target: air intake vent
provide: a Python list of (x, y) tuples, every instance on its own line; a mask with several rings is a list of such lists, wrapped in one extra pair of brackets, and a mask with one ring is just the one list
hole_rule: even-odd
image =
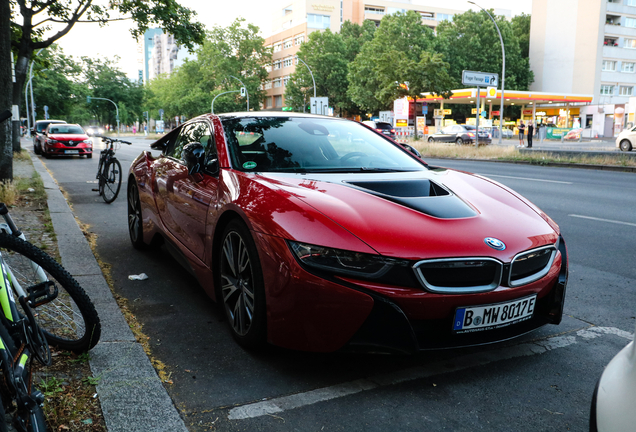
[(484, 292), (493, 290), (501, 284), (503, 265), (500, 261), (490, 258), (468, 258), (446, 259), (427, 260), (417, 263), (414, 268), (419, 280), (428, 291), (439, 293), (460, 294)]
[(521, 253), (515, 256), (511, 264), (509, 280), (509, 286), (514, 287), (524, 285), (535, 281), (543, 277), (548, 273), (556, 255), (556, 249), (553, 245), (536, 249)]

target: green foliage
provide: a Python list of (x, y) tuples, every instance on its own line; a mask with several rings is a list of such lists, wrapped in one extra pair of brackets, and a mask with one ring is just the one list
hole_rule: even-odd
[(372, 39), (363, 45), (359, 54), (349, 66), (349, 85), (348, 95), (353, 101), (370, 112), (391, 108), (393, 100), (406, 96), (416, 97), (423, 92), (432, 92), (448, 97), (454, 84), (449, 75), (449, 66), (440, 54), (433, 52), (434, 36), (430, 28), (422, 24), (421, 15), (413, 11), (385, 16)]
[[(182, 115), (190, 118), (210, 111), (211, 102), (216, 95), (227, 91), (240, 90), (241, 84), (233, 76), (237, 78), (245, 84), (249, 97), (250, 109), (258, 109), (264, 96), (261, 84), (267, 76), (265, 65), (271, 62), (271, 50), (264, 47), (264, 39), (258, 35), (259, 28), (251, 24), (246, 24), (244, 19), (239, 18), (226, 28), (216, 27), (208, 34), (203, 44), (196, 50), (197, 58), (186, 62), (168, 77), (158, 77), (149, 84), (148, 106), (152, 112), (163, 108), (167, 117)], [(215, 102), (214, 113), (246, 110), (246, 99), (238, 93), (231, 93), (220, 97)]]
[[(323, 32), (314, 32), (309, 35), (308, 41), (303, 44), (297, 54), (312, 70), (316, 84), (316, 96), (329, 96), (329, 103), (337, 109), (340, 114), (344, 112), (357, 113), (361, 110), (347, 95), (349, 84), (347, 76), (349, 63), (356, 57), (364, 43), (372, 39), (375, 29), (375, 25), (368, 21), (361, 26), (347, 21), (343, 25), (340, 33), (333, 33), (328, 29)], [(299, 62), (294, 73), (290, 75), (290, 79), (285, 91), (286, 106), (292, 106), (295, 111), (303, 111), (303, 106), (309, 103), (310, 99), (313, 95), (313, 82), (309, 71), (305, 65)]]
[[(468, 11), (462, 14), (455, 15), (452, 22), (448, 21), (440, 23), (437, 29), (436, 50), (444, 54), (445, 58), (451, 65), (450, 74), (456, 82), (457, 87), (461, 86), (461, 76), (463, 70), (471, 70), (498, 73), (501, 78), (502, 62), (501, 44), (495, 26), (485, 11), (474, 12)], [(516, 34), (514, 25), (502, 16), (494, 16), (501, 33), (504, 42), (506, 61), (505, 89), (527, 90), (534, 79), (533, 74), (530, 70), (528, 57), (521, 51), (519, 38)], [(529, 30), (529, 16), (526, 15), (528, 23)]]
[(522, 58), (528, 58), (529, 54), (530, 32), (531, 16), (523, 13), (512, 18), (511, 22), (513, 31), (518, 40)]

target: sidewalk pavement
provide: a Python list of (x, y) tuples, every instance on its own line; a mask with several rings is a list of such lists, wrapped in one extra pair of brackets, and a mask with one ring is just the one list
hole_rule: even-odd
[(102, 331), (100, 342), (90, 352), (90, 366), (94, 377), (98, 378), (97, 392), (108, 432), (187, 432), (187, 428), (142, 347), (135, 339), (116, 302), (86, 239), (81, 231), (67, 202), (56, 183), (39, 158), (30, 154), (36, 172), (41, 176), (47, 193), (48, 206), (58, 244), (59, 253), (64, 267), (82, 286), (94, 303), (101, 321)]

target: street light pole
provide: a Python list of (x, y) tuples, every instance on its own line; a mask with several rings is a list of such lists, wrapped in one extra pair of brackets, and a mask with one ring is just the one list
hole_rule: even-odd
[(314, 98), (316, 98), (316, 86), (314, 77), (312, 72), (310, 68), (300, 57), (295, 57), (306, 66), (309, 71), (310, 74), (313, 82)]
[(116, 103), (109, 99), (105, 98), (95, 97), (89, 96), (88, 98), (88, 102), (89, 102), (93, 99), (101, 100), (105, 100), (110, 102), (114, 104), (116, 109), (117, 131), (117, 135), (119, 136), (120, 132), (120, 124), (118, 107)]
[(504, 109), (504, 99), (505, 77), (505, 50), (502, 36), (496, 22), (490, 13), (486, 10), (472, 1), (468, 1), (468, 2), (478, 7), (484, 11), (490, 18), (494, 24), (499, 36), (502, 52), (502, 79), (501, 88), (500, 111), (500, 116), (499, 139), (499, 144), (502, 144), (503, 121)]
[(245, 89), (247, 100), (247, 110), (249, 113), (249, 95), (246, 87), (240, 79), (234, 76), (230, 75), (230, 77), (231, 77), (238, 80)]
[[(27, 124), (29, 131), (29, 138), (30, 136), (30, 121), (31, 115), (33, 120), (33, 125), (35, 128), (35, 113), (33, 93), (32, 84), (32, 79), (33, 75), (32, 72), (34, 61), (33, 59), (30, 64), (29, 75), (29, 79), (25, 88), (25, 101), (27, 116)], [(31, 103), (31, 107), (29, 110), (29, 106), (27, 92), (30, 86)], [(40, 52), (44, 49), (40, 49), (36, 54), (36, 56), (40, 54)]]
[(235, 91), (230, 91), (224, 92), (219, 94), (214, 97), (211, 103), (211, 114), (214, 114), (214, 110), (213, 109), (214, 103), (216, 99), (217, 98), (222, 95), (235, 92), (240, 92), (237, 90), (233, 90)]

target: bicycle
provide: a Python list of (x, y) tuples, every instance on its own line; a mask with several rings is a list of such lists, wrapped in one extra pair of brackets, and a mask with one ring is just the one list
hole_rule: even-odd
[(121, 165), (115, 156), (115, 144), (120, 143), (131, 145), (133, 143), (117, 139), (106, 137), (102, 137), (102, 141), (106, 143), (106, 148), (100, 152), (100, 158), (96, 178), (98, 181), (98, 191), (106, 203), (112, 203), (117, 197), (121, 188), (122, 178), (122, 170)]

